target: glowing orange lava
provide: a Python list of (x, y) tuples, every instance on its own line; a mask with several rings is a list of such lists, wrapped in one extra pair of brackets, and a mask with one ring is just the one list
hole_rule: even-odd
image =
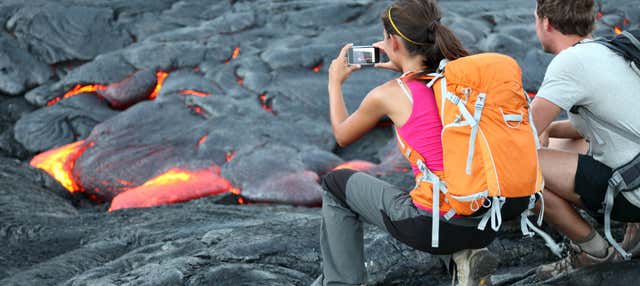
[(270, 112), (275, 115), (274, 111), (272, 107), (269, 103), (269, 100), (266, 93), (264, 93), (258, 96), (262, 108), (263, 109)]
[(96, 84), (92, 85), (83, 85), (77, 84), (75, 87), (65, 93), (62, 97), (63, 98), (57, 97), (51, 100), (46, 104), (50, 106), (58, 102), (62, 99), (65, 99), (74, 96), (78, 94), (92, 92), (96, 92), (100, 90), (104, 90), (108, 87), (105, 85)]
[(62, 99), (61, 97), (57, 97), (53, 99), (48, 101), (47, 104), (49, 106), (50, 106), (58, 102)]
[(401, 167), (403, 168), (395, 168), (395, 171), (400, 172), (405, 172), (405, 173), (410, 171), (410, 169), (405, 167)]
[(98, 84), (94, 85), (87, 85), (85, 86), (77, 85), (71, 90), (64, 94), (63, 98), (68, 98), (75, 95), (82, 93), (93, 92), (95, 92), (99, 90), (103, 90), (107, 88), (107, 86), (105, 85), (101, 85)]
[(164, 81), (168, 75), (168, 73), (163, 71), (159, 71), (156, 73), (157, 79), (156, 85), (153, 91), (149, 96), (149, 99), (155, 99), (157, 96), (164, 82)]
[(240, 50), (240, 46), (236, 46), (233, 51), (232, 56), (223, 63), (228, 64), (231, 60), (235, 59), (239, 56)]
[(231, 58), (234, 59), (236, 59), (239, 55), (240, 51), (240, 47), (238, 46), (236, 47), (235, 47)]
[(180, 94), (185, 95), (192, 95), (200, 97), (204, 97), (211, 96), (211, 94), (209, 93), (193, 90), (184, 90), (180, 92)]
[(347, 169), (351, 169), (357, 171), (367, 171), (372, 169), (377, 166), (376, 165), (376, 164), (366, 161), (358, 160), (356, 160), (352, 161), (346, 162), (335, 167), (333, 170)]
[(618, 35), (622, 33), (622, 29), (618, 26), (615, 26), (614, 28), (614, 32), (617, 36)]
[(203, 136), (198, 140), (198, 144), (196, 145), (201, 145), (207, 140), (208, 136), (209, 135), (205, 135)]
[(76, 161), (84, 152), (88, 148), (92, 146), (91, 144), (84, 144), (84, 139), (71, 144), (66, 145), (47, 151), (36, 156), (31, 160), (30, 165), (36, 168), (42, 169), (48, 173), (70, 192), (75, 192), (83, 190), (75, 181), (72, 176), (72, 171)]
[(220, 176), (220, 168), (216, 166), (211, 168), (196, 170), (188, 170), (177, 168), (173, 168), (162, 174), (149, 180), (142, 185), (117, 195), (112, 201), (109, 211), (127, 208), (138, 208), (149, 207), (186, 201), (203, 197), (231, 191), (233, 187), (229, 181)]
[(227, 152), (226, 155), (226, 162), (230, 162), (235, 156), (237, 152), (235, 151), (231, 151), (233, 152)]

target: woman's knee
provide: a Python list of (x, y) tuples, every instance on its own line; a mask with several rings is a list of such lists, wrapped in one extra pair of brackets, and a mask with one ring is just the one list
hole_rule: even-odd
[(347, 183), (350, 177), (357, 172), (353, 170), (349, 169), (340, 169), (329, 173), (322, 177), (321, 181), (321, 185), (324, 191), (328, 192), (340, 201), (341, 203), (346, 204), (346, 191)]

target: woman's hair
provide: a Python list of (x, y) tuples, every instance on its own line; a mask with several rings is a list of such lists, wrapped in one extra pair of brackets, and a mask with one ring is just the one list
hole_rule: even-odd
[(440, 23), (442, 14), (435, 0), (397, 0), (382, 13), (381, 18), (384, 27), (387, 33), (396, 35), (403, 39), (406, 47), (410, 54), (414, 55), (418, 54), (424, 56), (424, 64), (429, 72), (437, 69), (441, 60), (444, 59), (454, 60), (468, 55), (468, 53), (460, 41), (453, 33), (450, 29)]

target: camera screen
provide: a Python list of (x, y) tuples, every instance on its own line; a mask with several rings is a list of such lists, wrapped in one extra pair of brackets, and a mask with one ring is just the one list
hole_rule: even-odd
[(353, 50), (353, 57), (352, 62), (358, 64), (356, 63), (360, 63), (369, 64), (376, 63), (377, 61), (375, 57), (375, 53), (374, 48), (370, 47), (354, 47)]

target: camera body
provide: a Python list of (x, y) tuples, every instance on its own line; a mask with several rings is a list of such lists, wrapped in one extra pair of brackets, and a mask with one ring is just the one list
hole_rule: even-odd
[(367, 66), (373, 65), (380, 62), (380, 49), (372, 46), (354, 46), (349, 49), (347, 55), (349, 65), (360, 65)]

